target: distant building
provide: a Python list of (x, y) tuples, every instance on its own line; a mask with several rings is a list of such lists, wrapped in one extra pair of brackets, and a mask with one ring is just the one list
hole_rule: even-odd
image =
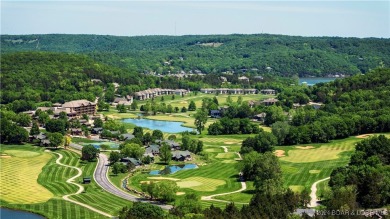
[(215, 88), (217, 89), (211, 88), (203, 88), (200, 90), (202, 93), (211, 94), (247, 94), (256, 94), (258, 90), (256, 89), (245, 89), (235, 88), (231, 89), (227, 88)]
[(213, 118), (220, 118), (221, 116), (221, 111), (219, 110), (210, 110), (210, 116)]
[(274, 98), (268, 98), (270, 99), (263, 100), (262, 103), (267, 106), (273, 105), (278, 102), (278, 100)]
[(276, 91), (272, 89), (263, 89), (259, 91), (263, 94), (270, 95), (275, 95), (276, 93)]
[(249, 82), (249, 78), (245, 76), (240, 76), (242, 77), (238, 77), (238, 80), (246, 82)]
[(68, 110), (71, 112), (76, 112), (77, 117), (78, 116), (82, 116), (84, 114), (90, 115), (94, 115), (96, 112), (96, 103), (83, 99), (84, 100), (78, 100), (67, 102), (66, 101), (63, 105), (62, 103), (62, 108), (70, 109)]
[(187, 150), (185, 151), (173, 151), (172, 154), (172, 160), (177, 161), (184, 161), (191, 160), (191, 155), (189, 151)]
[(258, 114), (254, 116), (254, 119), (258, 121), (263, 122), (265, 121), (266, 113), (263, 112), (263, 113)]
[(123, 134), (119, 135), (119, 139), (121, 139), (123, 141), (130, 140), (134, 138), (135, 136), (131, 134), (127, 133), (125, 134)]

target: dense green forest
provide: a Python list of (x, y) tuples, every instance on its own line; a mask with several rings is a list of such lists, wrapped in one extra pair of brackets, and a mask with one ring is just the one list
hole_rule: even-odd
[(231, 71), (238, 73), (251, 73), (255, 74), (270, 73), (286, 76), (296, 75), (303, 76), (322, 76), (339, 73), (350, 75), (358, 73), (364, 73), (379, 66), (390, 66), (390, 39), (365, 38), (367, 39), (352, 38), (328, 37), (304, 37), (262, 34), (246, 35), (166, 36), (147, 36), (129, 37), (90, 35), (74, 35), (52, 34), (50, 35), (1, 35), (1, 53), (4, 54), (23, 51), (45, 51), (84, 54), (99, 62), (125, 69), (131, 72), (164, 74), (171, 73), (176, 73), (181, 71), (190, 72), (200, 71), (204, 73), (217, 73)]

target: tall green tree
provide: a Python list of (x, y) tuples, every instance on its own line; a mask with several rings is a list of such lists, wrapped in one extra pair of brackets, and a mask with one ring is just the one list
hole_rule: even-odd
[(205, 111), (199, 108), (194, 116), (195, 120), (194, 124), (195, 124), (197, 131), (198, 129), (199, 135), (205, 128), (205, 126), (207, 122), (208, 118), (208, 113)]
[(57, 148), (58, 146), (62, 146), (62, 145), (64, 142), (64, 137), (61, 133), (57, 132), (53, 133), (50, 133), (48, 137), (48, 138), (50, 141), (50, 145), (51, 147), (55, 147)]
[(40, 133), (39, 127), (36, 121), (34, 121), (32, 127), (30, 131), (30, 135), (32, 136), (37, 135)]
[(165, 164), (169, 164), (169, 162), (170, 162), (172, 158), (172, 154), (170, 146), (164, 142), (160, 148), (159, 153), (160, 151), (160, 156), (161, 162), (162, 160)]
[(91, 161), (95, 160), (98, 156), (100, 152), (99, 149), (96, 148), (92, 145), (85, 145), (87, 146), (83, 146), (82, 151), (82, 155), (81, 159), (84, 160)]

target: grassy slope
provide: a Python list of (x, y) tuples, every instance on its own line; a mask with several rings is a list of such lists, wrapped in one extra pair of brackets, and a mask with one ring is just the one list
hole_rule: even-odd
[[(101, 215), (82, 207), (64, 200), (61, 197), (66, 194), (75, 192), (78, 190), (75, 186), (64, 183), (67, 179), (75, 174), (75, 172), (69, 168), (62, 168), (55, 164), (55, 156), (53, 155), (49, 162), (44, 167), (38, 178), (38, 183), (42, 185), (53, 193), (56, 196), (45, 202), (33, 204), (11, 204), (1, 199), (1, 206), (2, 206), (14, 209), (19, 209), (29, 211), (43, 215), (48, 218), (67, 218), (71, 219), (78, 218), (106, 218)], [(44, 148), (35, 147), (27, 144), (25, 145), (1, 145), (1, 150), (11, 149), (13, 150), (36, 151), (43, 153)], [(72, 162), (70, 158), (68, 160)], [(14, 167), (18, 168), (18, 166)]]

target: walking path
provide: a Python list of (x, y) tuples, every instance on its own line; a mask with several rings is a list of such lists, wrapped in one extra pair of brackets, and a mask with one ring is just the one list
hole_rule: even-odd
[(311, 192), (310, 196), (311, 200), (309, 205), (307, 206), (313, 208), (318, 206), (319, 204), (316, 202), (319, 201), (316, 194), (317, 188), (317, 184), (319, 183), (327, 180), (331, 178), (329, 177), (322, 179), (315, 182), (313, 184), (311, 187)]
[(60, 161), (63, 157), (63, 155), (59, 153), (53, 152), (53, 153), (58, 155), (59, 156), (57, 160), (56, 159), (56, 164), (66, 167), (72, 168), (77, 170), (78, 172), (79, 173), (69, 179), (65, 182), (75, 185), (80, 188), (79, 189), (76, 193), (65, 195), (62, 198), (67, 201), (74, 203), (89, 209), (102, 215), (112, 218), (113, 216), (97, 209), (93, 207), (83, 203), (73, 200), (69, 198), (70, 196), (79, 194), (83, 192), (84, 191), (84, 187), (74, 182), (73, 181), (78, 177), (82, 175), (82, 170), (79, 168), (72, 166), (67, 165), (60, 163)]
[[(216, 194), (208, 196), (203, 196), (202, 195), (201, 200), (210, 200), (214, 201), (230, 203), (231, 201), (220, 200), (218, 199), (214, 199), (214, 197), (226, 195), (240, 192), (246, 190), (247, 186), (245, 181), (242, 181), (241, 184), (241, 189), (231, 192)], [(221, 146), (224, 150), (225, 154), (226, 153), (228, 152), (228, 148), (225, 146)], [(238, 152), (235, 154), (238, 154), (239, 158), (242, 159), (240, 154)], [(236, 202), (234, 203), (243, 204), (247, 204), (249, 203), (244, 203)]]

